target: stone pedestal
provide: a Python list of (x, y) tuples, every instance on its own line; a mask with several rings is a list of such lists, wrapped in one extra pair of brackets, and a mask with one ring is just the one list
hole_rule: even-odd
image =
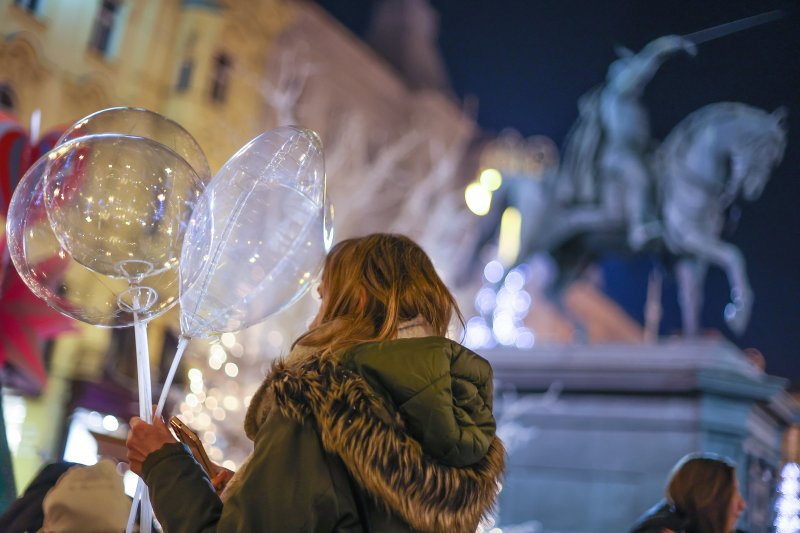
[(497, 349), (484, 353), (494, 366), (500, 432), (509, 446), (508, 469), (498, 508), (500, 525), (540, 521), (544, 532), (625, 532), (636, 518), (662, 497), (667, 476), (678, 459), (692, 451), (716, 452), (737, 462), (739, 481), (749, 507), (740, 524), (753, 533), (770, 531), (773, 515), (774, 489), (779, 472), (783, 430), (798, 418), (798, 406), (785, 391), (786, 380), (765, 374), (749, 363), (739, 349), (723, 340), (669, 341), (655, 345), (607, 345), (538, 347), (529, 351)]

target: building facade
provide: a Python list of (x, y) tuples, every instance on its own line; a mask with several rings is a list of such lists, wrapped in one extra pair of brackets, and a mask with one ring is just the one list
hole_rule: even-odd
[[(295, 123), (318, 130), (326, 147), (328, 186), (336, 211), (337, 239), (374, 230), (401, 231), (421, 240), (445, 271), (463, 239), (469, 238), (470, 215), (463, 204), (464, 161), (477, 130), (474, 122), (452, 98), (434, 89), (416, 89), (395, 69), (313, 3), (272, 0), (78, 0), (73, 2), (0, 0), (0, 108), (31, 129), (32, 136), (71, 123), (97, 110), (115, 106), (144, 107), (176, 121), (194, 136), (205, 152), (213, 173), (250, 138), (276, 126)], [(40, 398), (8, 398), (16, 415), (7, 423), (14, 456), (17, 488), (22, 489), (43, 463), (63, 457), (76, 419), (97, 413), (120, 420), (116, 433), (123, 435), (125, 418), (135, 413), (135, 366), (130, 332), (77, 324), (76, 332), (59, 337), (48, 351), (49, 383)], [(167, 354), (177, 322), (175, 311), (151, 323), (149, 341), (156, 383), (163, 377), (162, 354)], [(298, 304), (280, 319), (286, 344), (298, 332), (313, 301)], [(280, 342), (273, 353), (265, 353), (264, 337), (272, 330), (255, 328), (243, 340), (257, 363), (284, 350)], [(238, 413), (231, 411), (226, 423), (239, 432)], [(193, 348), (201, 360), (208, 357), (208, 345)], [(248, 387), (244, 370), (238, 380)]]

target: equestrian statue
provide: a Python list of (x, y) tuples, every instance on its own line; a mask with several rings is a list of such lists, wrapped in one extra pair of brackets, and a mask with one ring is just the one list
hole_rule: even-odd
[(641, 102), (642, 91), (665, 59), (682, 51), (694, 56), (697, 42), (680, 36), (663, 36), (648, 44), (637, 55), (625, 50), (610, 67), (605, 83), (579, 99), (579, 117), (566, 140), (562, 165), (537, 180), (509, 180), (504, 203), (520, 210), (522, 222), (517, 263), (527, 261), (536, 252), (549, 252), (558, 267), (558, 274), (550, 289), (556, 297), (599, 256), (610, 251), (657, 254), (676, 274), (685, 336), (698, 334), (704, 280), (709, 264), (724, 269), (731, 289), (731, 299), (723, 314), (733, 333), (742, 334), (749, 320), (753, 299), (741, 250), (720, 238), (727, 212), (738, 197), (751, 202), (758, 199), (771, 174), (782, 159), (786, 143), (785, 110), (770, 113), (742, 103), (712, 103), (692, 113), (676, 125), (660, 145), (651, 138), (646, 110)]

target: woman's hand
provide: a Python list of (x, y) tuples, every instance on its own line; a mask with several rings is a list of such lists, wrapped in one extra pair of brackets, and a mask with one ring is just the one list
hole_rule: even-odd
[(221, 494), (227, 484), (234, 474), (234, 472), (218, 465), (214, 465), (215, 469), (213, 473), (212, 472), (211, 482), (214, 488), (218, 494)]
[(141, 477), (142, 473), (142, 464), (149, 454), (156, 451), (166, 444), (173, 443), (177, 443), (161, 417), (154, 418), (153, 423), (149, 424), (137, 416), (130, 419), (130, 428), (126, 444), (128, 450), (127, 457), (132, 471)]

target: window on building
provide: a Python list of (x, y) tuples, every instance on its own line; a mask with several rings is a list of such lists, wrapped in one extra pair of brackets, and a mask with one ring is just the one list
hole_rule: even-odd
[(211, 99), (216, 102), (224, 102), (226, 98), (232, 70), (232, 61), (228, 55), (224, 53), (218, 53), (214, 58), (212, 74)]
[(192, 73), (193, 69), (193, 59), (187, 58), (182, 62), (179, 70), (177, 83), (176, 85), (176, 89), (178, 92), (182, 92), (186, 91), (189, 87), (191, 80)]
[(120, 0), (102, 0), (98, 14), (95, 20), (94, 27), (90, 42), (90, 48), (104, 55), (108, 55), (111, 51), (112, 40), (116, 27), (121, 9)]
[(0, 111), (7, 111), (14, 112), (16, 107), (16, 96), (11, 86), (6, 83), (0, 83)]
[(14, 4), (19, 7), (33, 14), (37, 14), (40, 6), (39, 0), (14, 0)]

